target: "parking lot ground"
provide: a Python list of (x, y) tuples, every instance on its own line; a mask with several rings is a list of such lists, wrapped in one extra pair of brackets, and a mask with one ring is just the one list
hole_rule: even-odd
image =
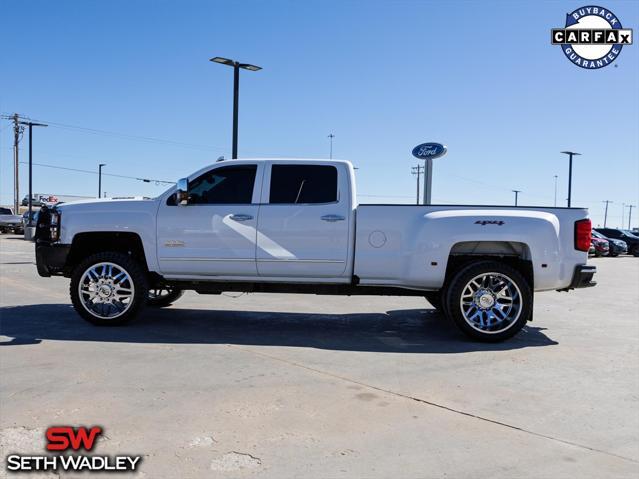
[[(536, 295), (534, 321), (512, 340), (492, 345), (469, 342), (421, 298), (389, 297), (343, 297), (264, 294), (207, 296), (189, 292), (171, 308), (147, 311), (127, 327), (97, 328), (82, 321), (69, 304), (67, 278), (39, 278), (33, 263), (33, 245), (11, 236), (0, 238), (1, 321), (0, 326), (0, 462), (10, 452), (43, 453), (44, 429), (50, 425), (102, 425), (105, 430), (95, 453), (144, 455), (138, 477), (375, 478), (401, 477), (502, 478), (596, 478), (639, 477), (639, 257), (596, 258), (598, 287), (565, 293), (551, 292)], [(1, 466), (0, 475), (12, 476)]]

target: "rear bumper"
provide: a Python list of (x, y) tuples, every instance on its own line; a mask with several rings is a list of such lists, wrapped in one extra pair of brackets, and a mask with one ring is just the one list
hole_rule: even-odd
[(596, 272), (596, 267), (591, 265), (576, 265), (572, 280), (570, 286), (565, 290), (571, 289), (592, 287), (596, 285), (596, 281), (592, 281), (593, 277)]
[(36, 263), (38, 274), (44, 277), (48, 277), (52, 275), (60, 275), (64, 273), (64, 269), (66, 264), (70, 249), (70, 245), (58, 244), (36, 244), (35, 249)]

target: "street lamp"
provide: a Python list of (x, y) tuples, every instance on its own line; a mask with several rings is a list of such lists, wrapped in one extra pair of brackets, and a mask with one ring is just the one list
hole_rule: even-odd
[(233, 103), (233, 118), (232, 159), (237, 159), (238, 133), (239, 83), (239, 68), (251, 71), (258, 71), (262, 69), (261, 67), (250, 64), (242, 63), (229, 59), (220, 57), (215, 57), (210, 59), (210, 61), (221, 64), (233, 67), (234, 69), (234, 80)]
[(572, 166), (573, 156), (581, 156), (581, 154), (576, 152), (567, 151), (563, 151), (560, 153), (569, 155), (569, 170), (568, 191), (567, 206), (571, 208), (571, 193), (572, 173)]
[(106, 166), (106, 164), (101, 164), (103, 163), (99, 164), (99, 175), (98, 194), (98, 198), (101, 198), (101, 186), (102, 170), (103, 166)]
[[(28, 217), (27, 226), (30, 227), (32, 226), (32, 195), (33, 197), (32, 188), (32, 131), (32, 127), (36, 126), (47, 127), (48, 125), (41, 123), (37, 123), (29, 121), (27, 122), (20, 122), (20, 124), (28, 126), (29, 136), (29, 182), (28, 211)], [(15, 212), (18, 214), (18, 211)]]
[(511, 191), (515, 193), (515, 206), (518, 206), (518, 194), (522, 191), (520, 190), (513, 190)]

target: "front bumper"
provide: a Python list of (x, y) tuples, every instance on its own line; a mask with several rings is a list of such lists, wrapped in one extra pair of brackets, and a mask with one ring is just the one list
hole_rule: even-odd
[(571, 289), (592, 287), (596, 285), (596, 281), (592, 281), (593, 277), (596, 272), (596, 267), (591, 265), (576, 265), (572, 280), (570, 286), (566, 289)]
[(70, 245), (58, 244), (36, 244), (35, 249), (36, 263), (38, 274), (44, 277), (49, 277), (52, 275), (59, 275), (64, 274), (65, 267), (70, 250)]

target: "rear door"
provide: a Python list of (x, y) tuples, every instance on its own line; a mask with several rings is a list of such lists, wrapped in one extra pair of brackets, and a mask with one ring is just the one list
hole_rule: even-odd
[(264, 277), (278, 277), (315, 278), (342, 277), (347, 274), (347, 263), (349, 248), (350, 200), (348, 171), (342, 165), (330, 164), (298, 164), (290, 161), (270, 163), (265, 172), (263, 194), (258, 223), (257, 250), (256, 254), (258, 274)]

